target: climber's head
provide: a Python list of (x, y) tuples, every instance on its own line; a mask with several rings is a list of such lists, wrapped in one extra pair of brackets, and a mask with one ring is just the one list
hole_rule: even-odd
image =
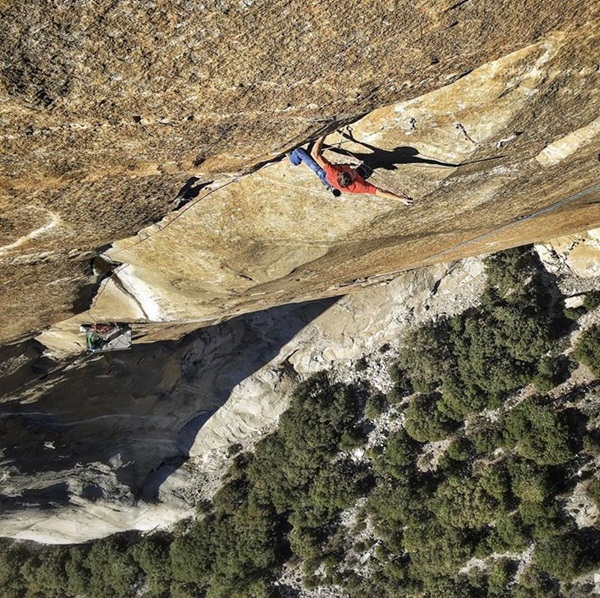
[(349, 187), (352, 183), (353, 179), (350, 173), (346, 171), (344, 171), (337, 174), (337, 181), (340, 186), (340, 187), (345, 188)]

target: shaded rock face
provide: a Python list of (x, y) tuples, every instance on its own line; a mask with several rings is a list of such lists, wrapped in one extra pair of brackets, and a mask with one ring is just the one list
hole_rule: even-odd
[[(471, 163), (457, 172), (421, 172), (414, 163), (393, 174), (391, 185), (402, 185), (419, 200), (411, 213), (367, 199), (334, 203), (303, 173), (288, 174), (282, 163), (258, 173), (252, 184), (241, 181), (196, 210), (196, 219), (180, 218), (186, 229), (202, 232), (202, 244), (189, 232), (172, 254), (208, 264), (206, 274), (183, 263), (177, 269), (158, 262), (153, 280), (147, 281), (148, 255), (120, 255), (135, 265), (135, 278), (158, 289), (157, 310), (146, 315), (148, 320), (209, 319), (299, 299), (333, 294), (352, 281), (480, 250), (468, 240), (585, 190), (597, 182), (598, 108), (595, 50), (598, 46), (598, 4), (592, 0), (565, 2), (477, 2), (354, 2), (352, 15), (342, 18), (330, 3), (308, 5), (286, 2), (151, 2), (140, 5), (100, 0), (92, 3), (14, 2), (0, 1), (0, 115), (2, 142), (0, 181), (0, 299), (3, 309), (0, 341), (12, 340), (78, 312), (89, 302), (94, 276), (88, 263), (98, 247), (133, 234), (168, 213), (170, 202), (192, 175), (208, 182), (218, 173), (246, 170), (341, 122), (395, 102), (416, 101), (367, 120), (356, 132), (387, 150), (406, 145), (440, 161), (454, 163), (494, 157), (495, 161)], [(599, 217), (587, 194), (580, 203), (493, 236), (488, 242), (500, 247), (584, 228)], [(172, 306), (164, 299), (166, 281), (180, 288)], [(437, 100), (427, 94), (441, 88)], [(488, 63), (487, 71), (470, 72)]]
[[(2, 413), (0, 417), (0, 535), (49, 542), (76, 542), (129, 529), (147, 529), (168, 524), (193, 513), (196, 480), (193, 463), (186, 464), (199, 431), (212, 413), (224, 404), (238, 384), (253, 377), (265, 364), (271, 362), (299, 331), (333, 304), (334, 299), (281, 307), (271, 311), (243, 316), (193, 334), (181, 341), (138, 345), (130, 351), (72, 359), (59, 366), (43, 359), (30, 345), (8, 347), (2, 354), (5, 366), (0, 370)], [(284, 403), (285, 386), (276, 366), (267, 377), (273, 404)], [(251, 409), (261, 411), (257, 401)]]

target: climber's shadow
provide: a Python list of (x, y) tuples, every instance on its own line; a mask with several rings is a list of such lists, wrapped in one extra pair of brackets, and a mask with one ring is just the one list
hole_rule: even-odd
[(369, 150), (368, 152), (351, 152), (341, 147), (330, 147), (329, 150), (335, 153), (359, 160), (365, 165), (372, 170), (381, 169), (393, 171), (397, 169), (399, 165), (412, 163), (419, 164), (426, 164), (443, 167), (456, 167), (460, 164), (446, 162), (422, 156), (416, 148), (408, 146), (399, 146), (389, 150), (380, 148), (358, 140), (347, 134), (342, 134), (343, 137)]
[(328, 149), (333, 152), (360, 161), (367, 167), (362, 169), (363, 176), (367, 177), (371, 174), (373, 170), (380, 169), (392, 171), (397, 169), (400, 164), (425, 164), (439, 167), (454, 168), (468, 164), (501, 158), (503, 156), (498, 156), (459, 163), (452, 163), (434, 159), (421, 155), (416, 148), (408, 146), (399, 146), (389, 150), (380, 148), (356, 139), (351, 134), (345, 133), (341, 133), (344, 138), (369, 150), (368, 152), (351, 152), (342, 147), (336, 147), (330, 146)]
[(200, 191), (204, 189), (214, 181), (207, 181), (196, 184), (201, 180), (197, 177), (190, 177), (179, 191), (172, 205), (173, 210), (177, 210), (189, 202), (195, 199), (199, 196)]
[(200, 184), (196, 184), (201, 180), (197, 177), (192, 177), (186, 181), (186, 182), (177, 194), (176, 199), (183, 198), (181, 199), (188, 200), (195, 199), (199, 195), (200, 191), (213, 181), (204, 182)]

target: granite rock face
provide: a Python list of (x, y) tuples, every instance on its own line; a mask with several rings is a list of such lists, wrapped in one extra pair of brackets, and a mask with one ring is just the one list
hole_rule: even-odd
[[(296, 377), (376, 349), (426, 313), (458, 310), (474, 299), (464, 289), (482, 279), (478, 259), (447, 267), (452, 260), (600, 226), (600, 127), (598, 3), (591, 0), (560, 2), (357, 2), (351, 19), (340, 18), (330, 3), (242, 2), (35, 2), (0, 0), (0, 116), (2, 143), (0, 158), (0, 343), (12, 342), (47, 327), (38, 340), (0, 347), (2, 535), (52, 542), (76, 542), (126, 529), (148, 529), (189, 515), (200, 485), (196, 471), (232, 440), (247, 438), (275, 420)], [(326, 156), (333, 161), (364, 161), (379, 186), (408, 193), (416, 199), (413, 208), (367, 196), (333, 197), (305, 166), (292, 167), (282, 152), (351, 121), (354, 141), (331, 133)], [(131, 352), (83, 357), (79, 323), (96, 320), (134, 321), (135, 345)], [(172, 201), (179, 193), (191, 200), (172, 213)], [(43, 346), (66, 361), (49, 361)]]
[[(149, 241), (136, 246), (125, 240), (113, 248), (113, 258), (128, 265), (122, 286), (135, 291), (118, 305), (101, 305), (99, 313), (127, 319), (198, 324), (291, 301), (336, 294), (364, 279), (436, 261), (580, 230), (600, 221), (595, 190), (546, 214), (545, 209), (592, 187), (598, 180), (598, 4), (592, 0), (534, 2), (357, 2), (348, 17), (340, 17), (330, 3), (244, 2), (82, 2), (0, 2), (0, 116), (2, 143), (0, 158), (0, 263), (1, 342), (15, 340), (86, 309), (99, 281), (89, 262), (102, 246), (132, 235), (168, 214), (173, 199), (192, 177), (221, 184), (281, 155), (285, 150), (370, 112), (355, 128), (355, 136), (386, 151), (388, 160), (402, 159), (396, 172), (379, 165), (380, 183), (412, 192), (418, 202), (412, 210), (367, 198), (332, 199), (305, 171), (278, 162), (215, 192)], [(407, 159), (416, 157), (463, 165), (454, 168)], [(540, 217), (510, 224), (541, 210)], [(369, 153), (363, 148), (347, 145), (355, 153)]]
[(594, 278), (600, 276), (600, 228), (581, 233), (548, 240), (543, 244), (535, 246), (547, 270), (559, 275), (567, 271), (572, 272), (581, 278)]

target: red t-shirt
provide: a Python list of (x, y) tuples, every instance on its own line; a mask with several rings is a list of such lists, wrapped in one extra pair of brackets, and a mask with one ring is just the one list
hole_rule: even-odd
[[(369, 183), (357, 173), (355, 169), (347, 165), (325, 163), (323, 168), (325, 171), (327, 180), (331, 186), (341, 191), (346, 192), (360, 194), (375, 194), (377, 190), (375, 186)], [(349, 172), (353, 177), (353, 182), (347, 187), (341, 187), (337, 180), (338, 173), (343, 172)]]

